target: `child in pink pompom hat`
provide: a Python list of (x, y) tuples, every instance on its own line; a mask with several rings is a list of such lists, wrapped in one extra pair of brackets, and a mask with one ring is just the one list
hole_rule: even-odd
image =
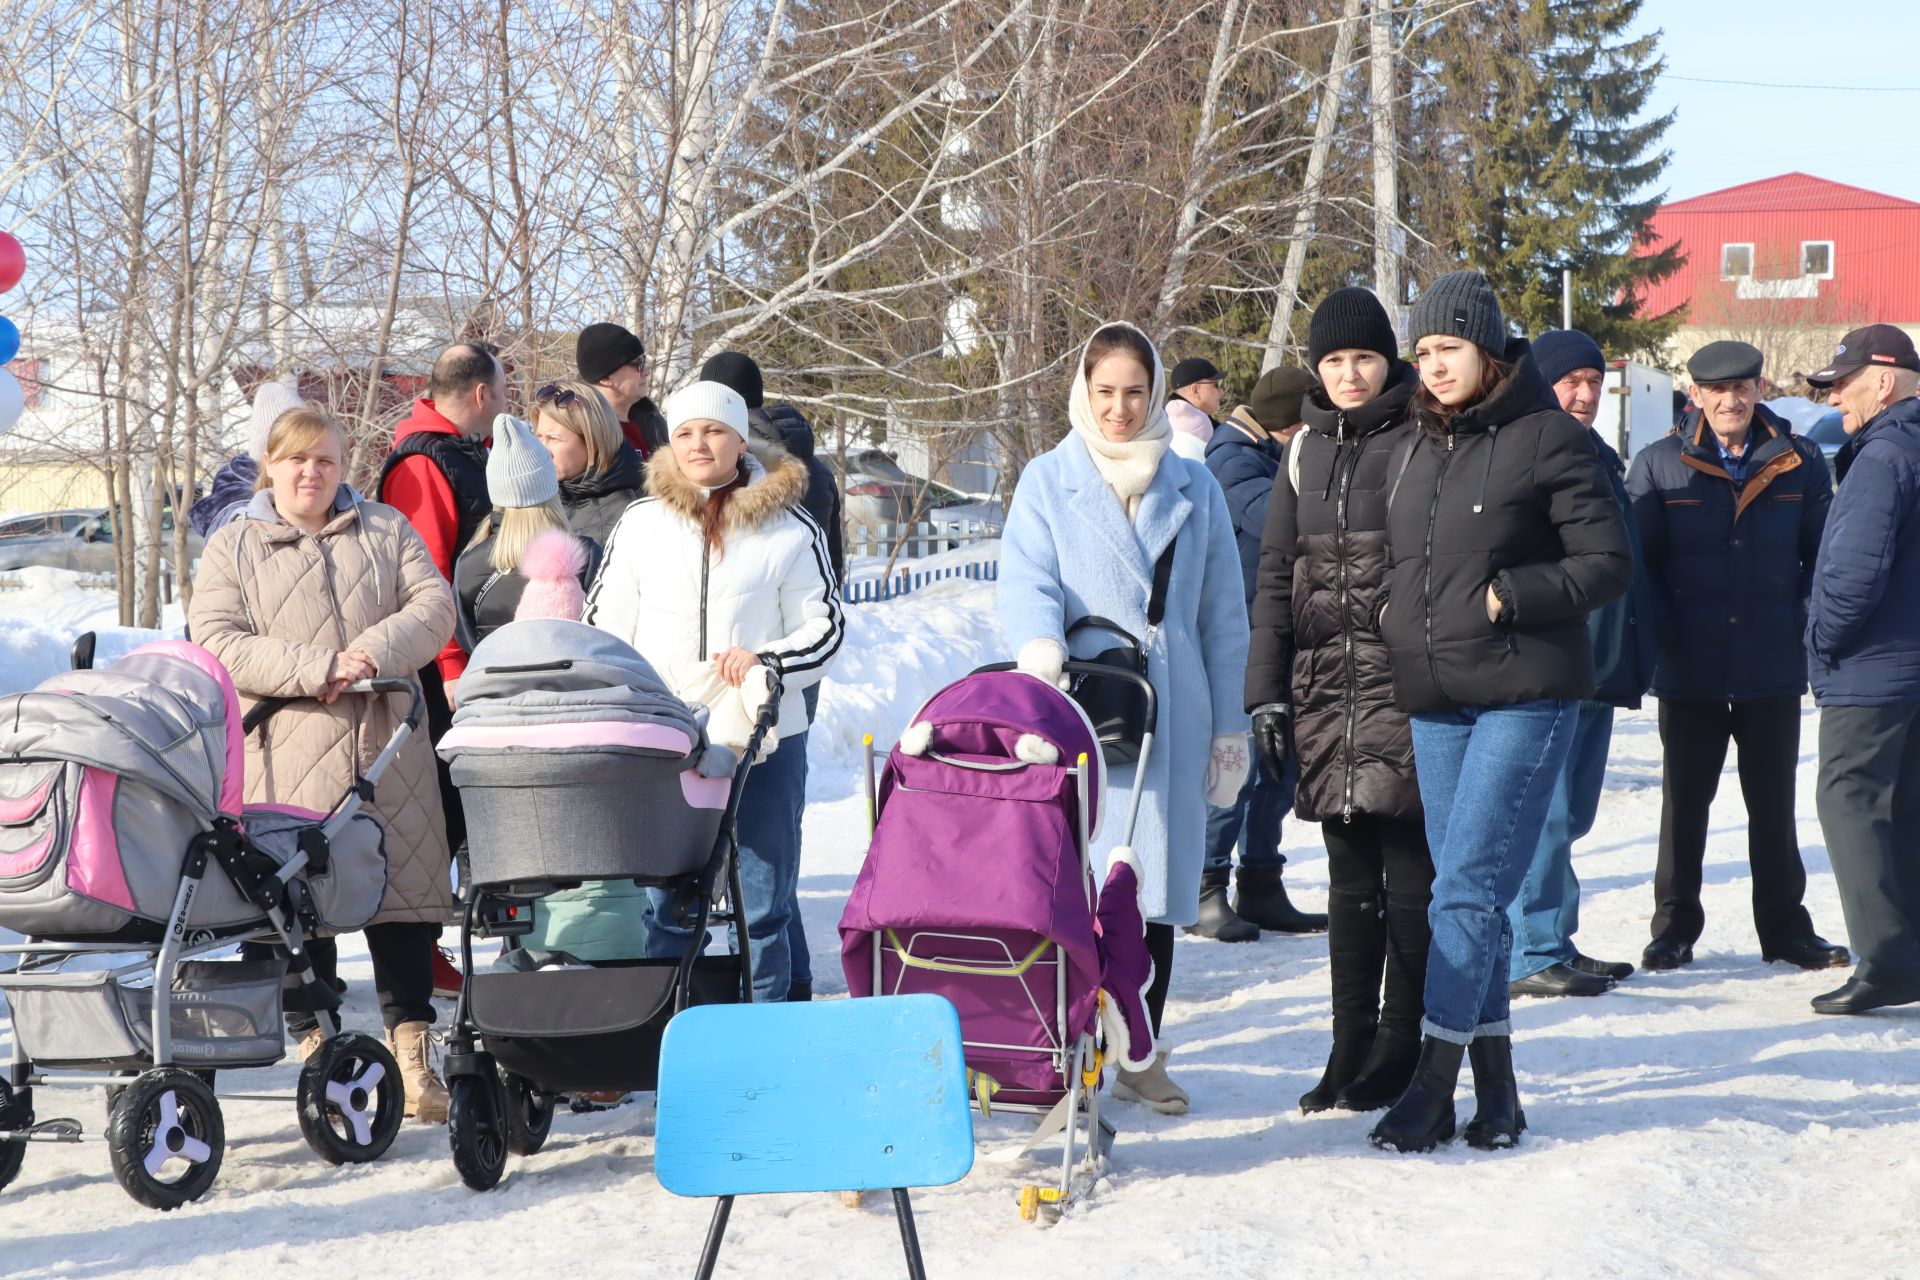
[(518, 573), (527, 581), (513, 616), (515, 621), (538, 619), (580, 620), (584, 610), (586, 595), (582, 582), (587, 560), (586, 551), (580, 539), (569, 533), (556, 529), (540, 533), (533, 538), (521, 560)]

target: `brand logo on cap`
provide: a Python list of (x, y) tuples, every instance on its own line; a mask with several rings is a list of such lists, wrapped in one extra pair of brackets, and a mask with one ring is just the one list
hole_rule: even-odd
[(1837, 354), (1845, 354), (1847, 350), (1847, 346), (1843, 343), (1838, 346)]
[(1892, 364), (1897, 362), (1897, 357), (1889, 354), (1875, 353), (1870, 353), (1869, 360)]
[(1458, 329), (1464, 331), (1468, 322), (1468, 316), (1465, 308), (1460, 308), (1455, 310), (1453, 317), (1454, 323)]

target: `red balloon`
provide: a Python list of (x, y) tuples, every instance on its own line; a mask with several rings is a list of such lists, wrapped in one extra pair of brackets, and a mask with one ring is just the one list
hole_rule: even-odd
[(25, 272), (25, 254), (18, 240), (10, 233), (0, 232), (0, 294), (8, 291), (20, 281)]

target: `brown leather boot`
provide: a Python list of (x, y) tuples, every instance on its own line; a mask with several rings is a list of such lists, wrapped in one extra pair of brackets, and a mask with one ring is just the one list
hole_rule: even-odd
[(398, 1062), (404, 1087), (404, 1114), (432, 1124), (444, 1124), (447, 1118), (449, 1097), (446, 1087), (433, 1069), (429, 1057), (429, 1024), (423, 1020), (400, 1023), (389, 1032), (388, 1042)]

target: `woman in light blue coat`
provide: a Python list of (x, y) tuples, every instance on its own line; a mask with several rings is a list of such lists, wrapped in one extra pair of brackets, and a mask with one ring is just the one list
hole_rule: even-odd
[[(1068, 414), (1072, 430), (1058, 446), (1031, 462), (1021, 476), (1003, 534), (998, 604), (1003, 629), (1023, 671), (1057, 683), (1067, 654), (1067, 631), (1087, 616), (1108, 619), (1148, 646), (1148, 675), (1158, 695), (1158, 719), (1129, 857), (1137, 864), (1155, 974), (1147, 1000), (1157, 1035), (1167, 994), (1175, 927), (1196, 921), (1207, 806), (1231, 804), (1248, 773), (1247, 718), (1241, 708), (1248, 630), (1240, 566), (1225, 495), (1203, 465), (1171, 453), (1165, 372), (1151, 342), (1131, 324), (1108, 324), (1094, 333), (1075, 369)], [(1115, 1095), (1172, 1115), (1186, 1111), (1189, 1096), (1168, 1078), (1163, 1056), (1144, 1072), (1120, 1071)], [(1111, 771), (1112, 813), (1095, 851), (1103, 863), (1114, 856), (1121, 832), (1122, 799), (1135, 782), (1133, 766)], [(1170, 545), (1174, 548), (1163, 621), (1149, 642), (1146, 615), (1156, 561)], [(1072, 657), (1085, 658), (1116, 643), (1111, 633), (1083, 631), (1074, 637)]]

